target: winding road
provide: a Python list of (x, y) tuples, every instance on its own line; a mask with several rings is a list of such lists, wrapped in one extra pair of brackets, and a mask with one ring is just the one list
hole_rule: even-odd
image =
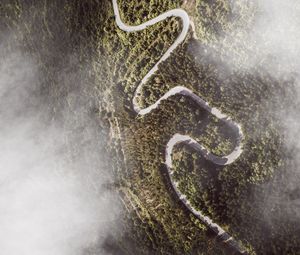
[(216, 108), (209, 106), (209, 104), (189, 89), (183, 86), (177, 86), (171, 89), (160, 98), (153, 104), (143, 109), (139, 106), (137, 98), (142, 94), (141, 93), (143, 87), (150, 78), (155, 74), (158, 69), (159, 64), (163, 62), (170, 57), (171, 54), (185, 39), (189, 30), (191, 23), (189, 16), (183, 9), (174, 9), (166, 12), (146, 22), (139, 25), (133, 26), (128, 25), (122, 22), (117, 2), (117, 0), (112, 0), (116, 23), (121, 30), (128, 32), (134, 32), (143, 30), (170, 17), (177, 17), (181, 19), (183, 23), (182, 31), (174, 42), (163, 55), (160, 59), (145, 76), (139, 84), (134, 94), (133, 101), (133, 108), (138, 115), (145, 115), (157, 108), (161, 102), (175, 95), (182, 95), (196, 102), (199, 106), (212, 114), (225, 123), (236, 132), (237, 136), (236, 146), (232, 152), (229, 155), (221, 157), (213, 154), (191, 137), (177, 133), (170, 139), (166, 146), (165, 155), (165, 161), (168, 171), (168, 176), (175, 192), (180, 200), (191, 213), (205, 224), (213, 231), (214, 231), (221, 241), (228, 244), (241, 254), (244, 253), (236, 241), (217, 224), (213, 222), (210, 218), (202, 214), (202, 212), (194, 208), (184, 194), (182, 194), (178, 188), (178, 184), (173, 178), (174, 171), (172, 161), (172, 152), (174, 147), (179, 144), (185, 144), (192, 147), (208, 160), (209, 160), (215, 164), (223, 166), (230, 164), (237, 160), (243, 151), (242, 147), (243, 133), (240, 125), (235, 122), (228, 116), (222, 113)]

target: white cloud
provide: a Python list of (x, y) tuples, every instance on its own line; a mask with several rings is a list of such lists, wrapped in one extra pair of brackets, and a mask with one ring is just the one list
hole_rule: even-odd
[[(67, 141), (78, 150), (77, 157), (70, 162), (64, 139), (64, 131), (59, 123), (52, 122), (50, 126), (44, 121), (47, 117), (47, 107), (40, 96), (39, 77), (39, 70), (34, 61), (17, 49), (13, 53), (9, 53), (6, 48), (0, 45), (1, 60), (0, 65), (0, 196), (0, 247), (2, 255), (70, 255), (83, 254), (84, 250), (91, 246), (97, 246), (115, 229), (119, 213), (118, 199), (116, 194), (103, 188), (103, 184), (112, 182), (113, 178), (111, 173), (106, 164), (100, 164), (103, 157), (92, 142), (87, 145), (81, 140)], [(99, 164), (95, 167), (85, 167), (87, 160), (94, 160), (95, 153), (99, 153)], [(90, 127), (87, 117), (83, 120), (76, 120), (78, 125)], [(80, 132), (76, 135), (81, 136)], [(90, 159), (88, 155), (92, 155)]]

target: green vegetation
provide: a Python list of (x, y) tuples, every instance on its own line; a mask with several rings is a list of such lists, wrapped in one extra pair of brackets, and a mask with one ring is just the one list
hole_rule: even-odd
[[(226, 50), (230, 48), (235, 55), (243, 54), (243, 47), (234, 49), (235, 45), (227, 45), (223, 42), (224, 48), (218, 58), (207, 55), (205, 51), (205, 44), (216, 41), (224, 30), (234, 30), (235, 22), (230, 19), (230, 5), (225, 1), (202, 1), (198, 3), (199, 17), (213, 9), (218, 13), (210, 12), (211, 16), (196, 28), (205, 32), (200, 38), (205, 37), (204, 45), (188, 37), (186, 41), (165, 63), (161, 64), (159, 72), (144, 86), (143, 95), (140, 100), (142, 106), (150, 105), (171, 88), (180, 85), (187, 86), (211, 104), (230, 116), (237, 122), (242, 124), (245, 136), (244, 152), (238, 161), (231, 165), (221, 168), (204, 161), (201, 156), (187, 148), (185, 152), (181, 147), (177, 155), (176, 167), (181, 189), (193, 202), (194, 206), (200, 209), (235, 236), (237, 240), (241, 240), (248, 249), (263, 254), (269, 254), (275, 251), (271, 244), (280, 241), (271, 237), (266, 241), (265, 229), (268, 229), (261, 213), (262, 204), (258, 190), (260, 186), (272, 179), (284, 169), (282, 139), (280, 133), (280, 122), (270, 113), (270, 109), (278, 109), (279, 95), (285, 92), (288, 101), (290, 91), (286, 91), (287, 86), (272, 79), (266, 72), (264, 67), (259, 67), (251, 74), (226, 67), (226, 63), (221, 64), (226, 58)], [(216, 154), (227, 154), (234, 147), (234, 137), (228, 130), (188, 99), (180, 96), (175, 97), (161, 104), (161, 107), (142, 119), (125, 124), (124, 146), (132, 173), (131, 189), (142, 200), (141, 204), (159, 219), (164, 221), (154, 208), (163, 203), (166, 191), (160, 192), (162, 183), (168, 187), (168, 181), (165, 177), (164, 156), (165, 145), (170, 137), (177, 132), (189, 134)], [(133, 85), (133, 90), (150, 67), (146, 65), (140, 65), (136, 75), (136, 69), (128, 68), (125, 83)], [(174, 235), (171, 239), (176, 242), (176, 251), (190, 253), (196, 245), (191, 241), (187, 247), (181, 247)], [(246, 15), (240, 18), (238, 22), (251, 21), (251, 15), (242, 10)], [(184, 229), (174, 223), (171, 229), (176, 229), (185, 234)], [(157, 62), (156, 48), (151, 48), (153, 59)], [(132, 94), (127, 94), (129, 107), (131, 107)], [(289, 243), (291, 235), (287, 235), (282, 242)], [(219, 27), (211, 27), (215, 20), (219, 22)], [(148, 45), (146, 36), (141, 41)], [(298, 248), (294, 246), (289, 252), (292, 253)], [(280, 254), (282, 250), (277, 247), (276, 253)], [(148, 29), (145, 33), (152, 33), (152, 29)], [(143, 197), (141, 190), (148, 194)], [(181, 242), (186, 239), (180, 235)], [(154, 202), (149, 204), (147, 198)]]
[[(126, 213), (124, 217), (124, 233), (114, 241), (125, 254), (220, 254), (224, 252), (207, 229), (182, 206), (172, 192), (164, 163), (165, 145), (174, 133), (189, 134), (215, 154), (226, 155), (235, 147), (235, 135), (226, 126), (184, 96), (176, 96), (162, 103), (159, 108), (142, 118), (136, 118), (131, 103), (134, 91), (140, 81), (175, 39), (181, 28), (180, 20), (171, 18), (139, 33), (126, 33), (116, 28), (111, 0), (41, 1), (9, 1), (1, 2), (0, 9), (4, 15), (0, 18), (1, 30), (10, 32), (29, 53), (37, 56), (45, 76), (45, 92), (54, 105), (52, 110), (55, 117), (60, 118), (57, 105), (64, 107), (69, 103), (61, 100), (63, 94), (74, 89), (76, 82), (68, 83), (70, 87), (60, 88), (61, 81), (53, 78), (70, 58), (65, 56), (75, 56), (79, 70), (89, 69), (89, 76), (83, 78), (86, 82), (81, 93), (91, 98), (92, 116), (101, 119), (101, 126), (110, 127), (107, 150), (112, 156), (111, 166), (119, 180), (118, 185)], [(184, 85), (242, 125), (244, 134), (244, 153), (234, 164), (220, 168), (206, 161), (191, 149), (185, 146), (178, 146), (173, 156), (176, 169), (176, 178), (180, 183), (180, 190), (185, 193), (195, 206), (243, 243), (250, 253), (265, 254), (295, 254), (299, 250), (297, 225), (289, 221), (275, 221), (282, 230), (275, 229), (264, 219), (265, 213), (263, 206), (267, 199), (264, 187), (266, 182), (273, 180), (270, 189), (276, 189), (276, 183), (284, 173), (287, 164), (284, 160), (282, 137), (280, 133), (281, 123), (270, 113), (270, 109), (280, 109), (286, 102), (279, 101), (279, 95), (285, 94), (288, 102), (293, 92), (287, 90), (289, 81), (278, 82), (269, 77), (263, 67), (256, 67), (255, 75), (225, 67), (226, 53), (229, 48), (238, 56), (243, 54), (243, 48), (225, 42), (221, 52), (215, 52), (213, 59), (205, 50), (207, 45), (218, 40), (222, 32), (229, 31), (242, 22), (251, 22), (251, 13), (243, 8), (237, 23), (232, 17), (229, 0), (198, 0), (196, 4), (187, 4), (189, 13), (198, 14), (194, 18), (199, 41), (193, 40), (191, 32), (186, 40), (166, 62), (161, 64), (159, 71), (145, 84), (140, 102), (144, 106), (151, 104), (171, 88), (180, 85)], [(129, 24), (141, 23), (165, 11), (182, 5), (183, 1), (150, 0), (134, 1), (119, 0), (122, 18)], [(271, 212), (279, 217), (283, 213), (281, 208), (276, 208)], [(76, 112), (70, 104), (70, 111)]]

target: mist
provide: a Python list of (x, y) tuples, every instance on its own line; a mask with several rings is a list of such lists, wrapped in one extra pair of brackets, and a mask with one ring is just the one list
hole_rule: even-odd
[[(284, 86), (286, 86), (283, 82), (288, 80), (291, 81), (287, 89), (291, 89), (294, 93), (291, 99), (290, 105), (284, 105), (277, 108), (268, 109), (269, 113), (281, 119), (283, 126), (282, 130), (287, 148), (292, 150), (300, 148), (300, 142), (297, 138), (300, 132), (299, 106), (300, 102), (300, 34), (299, 25), (300, 27), (300, 2), (295, 0), (279, 1), (281, 0), (260, 0), (251, 5), (248, 11), (253, 11), (253, 15), (249, 24), (244, 24), (244, 27), (235, 30), (221, 38), (219, 42), (235, 40), (233, 37), (238, 34), (242, 34), (241, 43), (244, 47), (244, 51), (241, 55), (239, 59), (234, 58), (230, 58), (230, 50), (224, 61), (235, 70), (245, 71), (255, 75), (255, 68), (261, 68), (273, 78)], [(235, 4), (237, 3), (231, 2), (232, 8), (236, 9)], [(245, 0), (240, 1), (245, 4), (250, 1)], [(282, 95), (282, 101), (285, 101), (285, 95)], [(221, 47), (220, 42), (216, 48)], [(286, 108), (283, 110), (278, 110), (281, 108)], [(299, 158), (299, 154), (294, 158)]]
[[(300, 161), (300, 142), (299, 138), (300, 128), (299, 108), (300, 102), (300, 2), (296, 0), (261, 0), (257, 1), (239, 0), (230, 2), (231, 12), (235, 18), (231, 19), (232, 24), (228, 26), (228, 30), (218, 36), (216, 40), (205, 45), (207, 56), (212, 61), (234, 74), (241, 72), (256, 76), (259, 69), (274, 81), (293, 93), (287, 93), (290, 97), (287, 101), (286, 94), (282, 95), (278, 93), (278, 105), (265, 110), (265, 114), (280, 120), (281, 124), (279, 130), (283, 138), (284, 148), (282, 155), (285, 164), (275, 171), (274, 178), (261, 183), (255, 196), (260, 207), (256, 208), (257, 214), (262, 216), (267, 224), (278, 234), (282, 232), (280, 224), (288, 220), (297, 226), (300, 219), (300, 195), (299, 191), (300, 171), (299, 165)], [(274, 213), (275, 208), (280, 208), (281, 213)], [(244, 21), (243, 14), (247, 17)], [(191, 54), (198, 54), (196, 51)]]
[[(297, 138), (300, 132), (299, 108), (300, 104), (300, 2), (296, 0), (260, 0), (256, 1), (242, 0), (229, 1), (230, 13), (232, 17), (222, 32), (214, 31), (216, 35), (216, 39), (201, 44), (200, 50), (202, 54), (214, 64), (233, 74), (241, 72), (256, 76), (258, 69), (273, 78), (273, 82), (277, 82), (283, 86), (287, 86), (286, 81), (289, 81), (286, 90), (294, 91), (289, 105), (281, 105), (277, 108), (266, 109), (266, 112), (282, 120), (283, 129), (281, 130), (284, 135), (287, 148), (291, 149), (300, 148), (300, 142)], [(195, 56), (200, 53), (194, 48), (190, 46), (190, 53)], [(277, 95), (286, 103), (285, 95)]]
[[(35, 59), (23, 51), (11, 41), (7, 45), (1, 42), (0, 47), (0, 181), (0, 247), (2, 255), (65, 255), (88, 254), (108, 254), (102, 250), (101, 245), (109, 235), (116, 234), (120, 208), (117, 195), (114, 191), (105, 187), (113, 182), (113, 176), (108, 164), (109, 156), (102, 154), (104, 143), (104, 138), (94, 120), (86, 114), (89, 97), (76, 106), (76, 121), (69, 111), (61, 108), (62, 116), (67, 117), (71, 125), (63, 118), (54, 121), (50, 113), (48, 101), (42, 92), (41, 85), (42, 76)], [(67, 101), (78, 96), (79, 91), (75, 90), (61, 99)], [(78, 76), (69, 72), (65, 75), (62, 69), (61, 76), (70, 79)], [(67, 136), (65, 132), (72, 132), (76, 135)], [(64, 87), (64, 78), (59, 85)], [(90, 250), (97, 250), (97, 253), (91, 253)]]
[[(229, 7), (229, 13), (218, 13), (227, 23), (220, 30), (216, 29), (212, 31), (213, 35), (210, 41), (205, 40), (198, 42), (199, 47), (189, 46), (189, 53), (200, 63), (206, 61), (217, 67), (220, 85), (229, 90), (236, 88), (240, 82), (251, 91), (251, 76), (255, 82), (257, 76), (266, 83), (265, 86), (270, 86), (271, 93), (262, 94), (257, 103), (264, 111), (249, 113), (249, 116), (259, 114), (268, 121), (272, 120), (280, 137), (280, 143), (276, 143), (281, 161), (270, 176), (253, 185), (249, 184), (251, 190), (247, 195), (247, 200), (252, 202), (255, 216), (252, 220), (261, 219), (260, 227), (262, 235), (268, 246), (270, 239), (277, 241), (276, 236), (283, 236), (297, 239), (300, 219), (300, 142), (299, 138), (300, 132), (300, 38), (300, 2), (296, 0), (259, 0), (255, 1), (245, 0), (226, 1)], [(259, 137), (260, 133), (265, 127), (258, 123), (251, 134), (247, 133), (250, 140)], [(236, 83), (231, 87), (231, 83), (227, 82), (228, 78)], [(211, 22), (217, 23), (212, 13)], [(248, 216), (242, 215), (247, 223)], [(264, 155), (267, 161), (271, 156)], [(246, 77), (245, 82), (239, 77)], [(257, 84), (254, 85), (252, 89), (256, 89)], [(261, 172), (265, 171), (261, 166)], [(272, 232), (272, 236), (267, 235)]]
[[(255, 44), (258, 49), (257, 59), (254, 63), (259, 61), (263, 58), (271, 57), (269, 60), (270, 70), (274, 76), (277, 74), (273, 70), (279, 71), (279, 75), (282, 75), (283, 73), (298, 72), (299, 68), (299, 60), (300, 48), (299, 50), (300, 34), (299, 28), (300, 22), (300, 2), (293, 0), (281, 1), (277, 0), (273, 1), (269, 0), (258, 1), (257, 19), (256, 17), (253, 30), (250, 36), (250, 44)], [(272, 62), (276, 62), (280, 65), (280, 69), (277, 69)]]

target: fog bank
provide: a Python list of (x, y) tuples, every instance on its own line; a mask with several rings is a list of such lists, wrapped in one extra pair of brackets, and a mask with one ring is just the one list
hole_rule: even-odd
[[(118, 196), (113, 192), (104, 187), (114, 181), (107, 163), (108, 157), (101, 154), (101, 149), (97, 145), (104, 147), (104, 137), (93, 137), (86, 134), (99, 134), (97, 126), (90, 124), (94, 121), (85, 114), (86, 110), (80, 104), (76, 110), (76, 116), (86, 116), (75, 120), (75, 125), (69, 128), (70, 132), (76, 132), (74, 136), (66, 136), (66, 123), (52, 120), (47, 102), (41, 94), (41, 74), (35, 59), (28, 56), (17, 47), (10, 52), (4, 45), (0, 44), (0, 166), (0, 249), (2, 255), (65, 255), (88, 254), (105, 254), (101, 247), (107, 236), (116, 232), (119, 212)], [(75, 118), (69, 111), (65, 111), (65, 115), (69, 118)], [(75, 155), (70, 152), (70, 147), (77, 151)], [(88, 253), (90, 249), (98, 251), (95, 253)], [(62, 99), (68, 101), (68, 96)], [(73, 140), (69, 137), (79, 138)], [(63, 81), (59, 86), (64, 86)], [(67, 77), (73, 74), (67, 73)]]

